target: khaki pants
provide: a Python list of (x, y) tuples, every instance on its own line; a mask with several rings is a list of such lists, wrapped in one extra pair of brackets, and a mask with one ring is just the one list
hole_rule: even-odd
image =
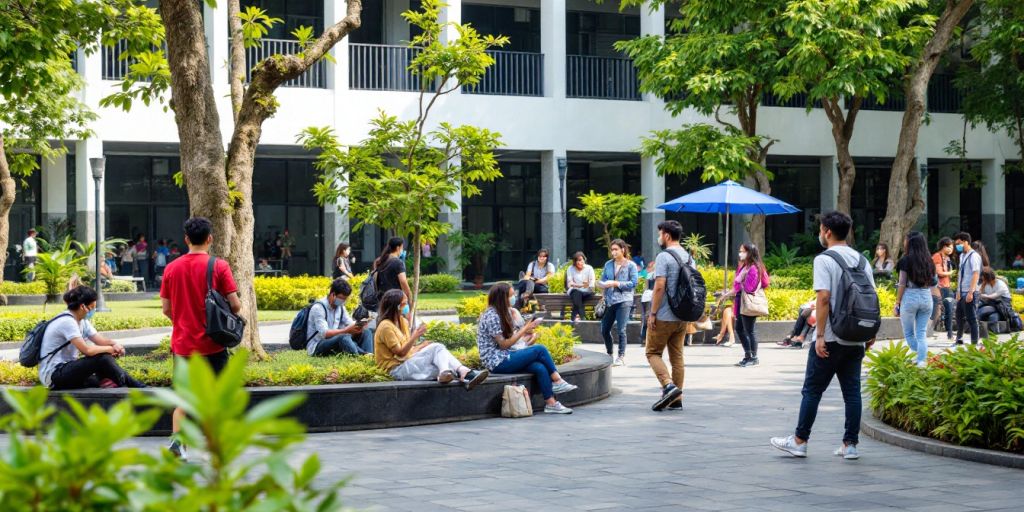
[[(646, 355), (650, 366), (663, 387), (669, 383), (673, 383), (678, 389), (683, 389), (684, 373), (684, 365), (683, 348), (688, 322), (678, 321), (665, 321), (659, 320), (654, 324), (648, 326), (646, 345)], [(663, 359), (663, 354), (667, 346), (671, 368), (671, 377)]]

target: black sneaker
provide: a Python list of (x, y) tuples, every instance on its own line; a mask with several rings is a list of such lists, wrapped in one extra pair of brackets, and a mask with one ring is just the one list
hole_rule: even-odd
[(789, 347), (789, 348), (794, 349), (802, 349), (803, 347), (803, 342), (793, 342)]
[(682, 403), (683, 401), (681, 397), (680, 398), (670, 404), (667, 408), (667, 410), (674, 411), (681, 411), (683, 407)]
[(488, 378), (490, 373), (489, 370), (484, 369), (479, 371), (475, 370), (468, 372), (463, 380), (464, 386), (467, 391), (474, 389), (478, 385), (483, 382)]
[(659, 412), (666, 408), (670, 404), (682, 396), (682, 390), (678, 388), (673, 384), (670, 383), (664, 387), (662, 398), (657, 401), (652, 407), (653, 411)]
[(744, 367), (746, 367), (757, 366), (759, 363), (759, 359), (756, 357), (752, 357), (754, 358), (748, 358), (738, 366)]
[(188, 456), (187, 451), (185, 447), (178, 439), (174, 439), (168, 447), (169, 452), (176, 458), (181, 460), (184, 462), (188, 462)]
[(741, 367), (747, 366), (746, 365), (749, 360), (750, 359), (748, 357), (744, 357), (742, 360), (737, 363), (734, 364), (734, 366)]

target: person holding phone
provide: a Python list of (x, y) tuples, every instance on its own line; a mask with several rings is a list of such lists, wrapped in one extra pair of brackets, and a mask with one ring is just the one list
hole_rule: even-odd
[(516, 284), (517, 300), (513, 306), (520, 308), (525, 307), (527, 303), (534, 293), (549, 293), (548, 281), (556, 272), (555, 266), (549, 261), (549, 251), (546, 249), (540, 249), (537, 253), (536, 259), (529, 264), (525, 273), (521, 273), (520, 277), (520, 281)]
[(352, 292), (351, 286), (345, 278), (338, 278), (332, 282), (327, 296), (313, 304), (310, 310), (307, 325), (307, 337), (309, 341), (306, 352), (311, 356), (327, 356), (343, 353), (359, 355), (374, 353), (374, 330), (366, 328), (366, 320), (355, 321), (344, 307)]
[(534, 345), (518, 350), (511, 350), (519, 341), (532, 334), (541, 321), (541, 317), (534, 317), (521, 328), (515, 329), (510, 311), (514, 304), (515, 292), (508, 283), (499, 283), (491, 287), (488, 297), (488, 307), (479, 319), (477, 333), (477, 344), (479, 349), (481, 364), (495, 374), (532, 373), (537, 380), (546, 404), (543, 412), (554, 414), (571, 414), (573, 410), (556, 401), (555, 394), (572, 392), (578, 387), (567, 382), (560, 376), (548, 350), (542, 345)]
[(392, 289), (382, 296), (379, 306), (378, 328), (374, 337), (375, 359), (377, 365), (389, 373), (394, 379), (402, 381), (414, 381), (435, 380), (443, 385), (459, 379), (468, 391), (485, 381), (491, 373), (487, 370), (474, 370), (464, 365), (450, 353), (444, 345), (428, 341), (419, 342), (426, 332), (426, 325), (422, 324), (410, 332), (408, 319), (409, 300), (401, 289)]

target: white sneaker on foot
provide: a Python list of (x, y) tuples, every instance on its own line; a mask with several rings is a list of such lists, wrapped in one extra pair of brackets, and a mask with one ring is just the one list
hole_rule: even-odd
[(544, 412), (552, 414), (572, 414), (573, 410), (567, 407), (556, 401), (554, 405), (545, 405)]
[(807, 454), (807, 443), (798, 444), (794, 435), (791, 435), (786, 437), (774, 437), (770, 439), (771, 446), (791, 454), (795, 457), (805, 458)]
[(558, 382), (553, 384), (552, 391), (557, 394), (567, 393), (576, 390), (578, 386), (569, 383), (563, 379)]
[(848, 445), (844, 444), (834, 451), (834, 455), (838, 456), (842, 456), (845, 460), (854, 460), (859, 459), (859, 455), (857, 450), (856, 445)]
[(624, 360), (622, 356), (616, 357), (613, 363), (612, 366), (616, 367), (625, 366), (625, 364)]

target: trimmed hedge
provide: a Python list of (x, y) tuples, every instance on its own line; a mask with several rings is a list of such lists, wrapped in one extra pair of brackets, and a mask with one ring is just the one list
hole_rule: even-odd
[[(0, 312), (0, 341), (21, 341), (36, 323), (42, 320), (51, 318), (59, 312), (60, 308), (55, 308), (45, 315), (41, 312)], [(170, 320), (163, 316), (110, 316), (105, 314), (96, 316), (92, 321), (95, 328), (100, 331), (112, 331), (171, 326)]]
[(449, 350), (464, 349), (470, 349), (476, 346), (476, 326), (471, 324), (459, 324), (448, 322), (434, 321), (427, 324), (428, 328), (425, 337), (430, 340), (444, 344)]
[[(258, 276), (254, 278), (254, 283), (257, 300), (257, 308), (263, 310), (289, 310), (296, 311), (307, 305), (309, 301), (325, 297), (332, 281), (330, 277), (302, 275), (304, 276), (282, 276), (278, 277)], [(421, 275), (420, 293), (444, 293), (456, 290), (461, 283), (453, 276), (447, 274)], [(358, 300), (358, 296), (362, 283), (367, 277), (366, 273), (354, 275), (349, 281), (353, 290), (350, 302), (353, 306)]]
[(460, 299), (456, 306), (456, 310), (459, 317), (470, 317), (477, 318), (487, 309), (487, 294), (481, 294)]
[[(245, 370), (246, 386), (285, 386), (380, 382), (393, 380), (388, 374), (377, 367), (372, 356), (341, 355), (329, 357), (310, 357), (303, 351), (283, 351), (269, 354), (270, 359), (266, 361), (250, 361)], [(445, 344), (460, 361), (472, 368), (480, 368), (479, 354), (475, 340), (475, 326), (463, 326), (438, 322), (430, 324), (427, 339)], [(170, 386), (173, 366), (168, 349), (163, 348), (142, 356), (127, 356), (119, 359), (119, 363), (132, 376), (148, 385), (166, 387)], [(559, 364), (568, 362), (575, 358), (574, 347), (580, 341), (568, 326), (537, 327), (538, 342), (548, 348), (554, 360)], [(38, 383), (38, 368), (24, 368), (14, 361), (0, 361), (0, 385), (32, 386)], [(451, 339), (434, 339), (429, 333), (440, 335), (452, 332)], [(472, 334), (472, 344), (465, 343), (469, 338), (468, 333)], [(462, 347), (452, 349), (452, 344)]]
[[(430, 274), (430, 275), (420, 275), (419, 293), (447, 293), (455, 291), (461, 286), (461, 281), (457, 278), (449, 274)], [(411, 276), (408, 277), (411, 281)]]
[(903, 343), (893, 343), (883, 350), (869, 351), (866, 387), (870, 395), (870, 406), (875, 415), (888, 424), (911, 433), (931, 437), (954, 444), (1024, 453), (1024, 344), (1016, 334), (1011, 340), (1000, 344), (993, 335), (984, 341), (982, 350), (971, 345), (962, 350), (944, 352), (931, 358), (927, 368), (919, 369), (913, 363), (914, 353)]
[(0, 294), (7, 295), (46, 295), (46, 286), (42, 281), (26, 282), (19, 282), (3, 281), (0, 285)]

